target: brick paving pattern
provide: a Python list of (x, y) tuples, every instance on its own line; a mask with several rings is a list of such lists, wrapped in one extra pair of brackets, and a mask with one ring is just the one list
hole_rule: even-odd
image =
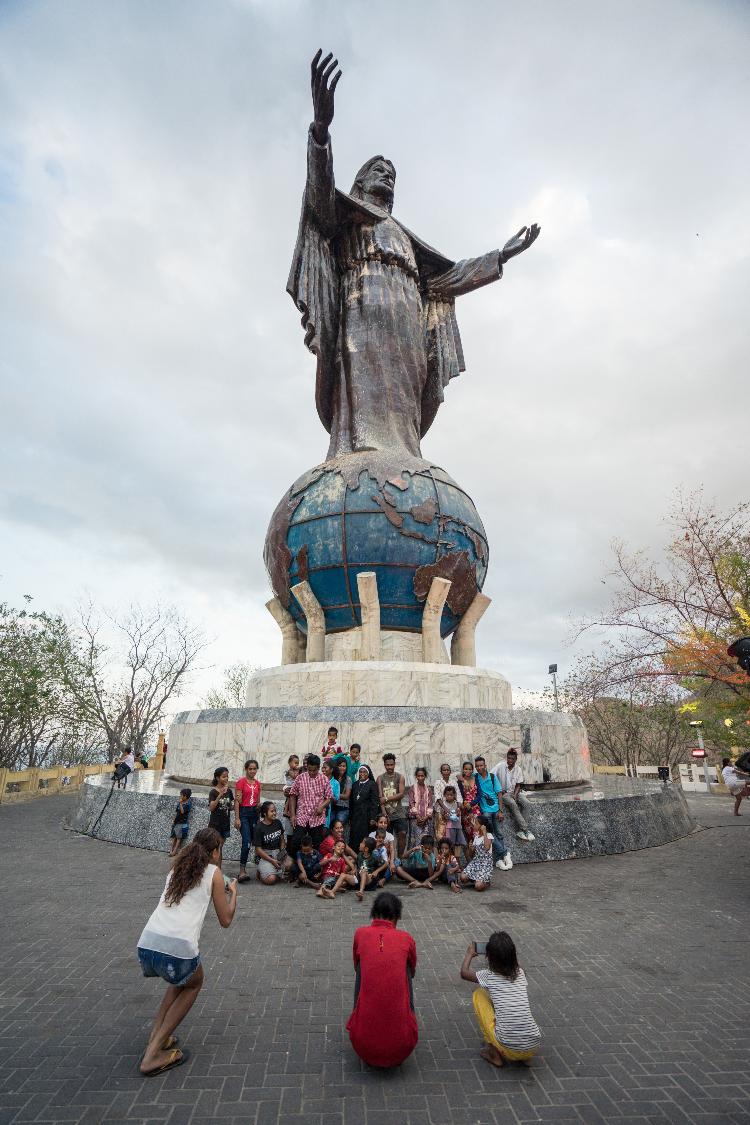
[[(627, 855), (522, 867), (497, 875), (490, 893), (403, 890), (404, 924), (416, 938), (420, 961), (415, 985), (421, 1042), (412, 1058), (394, 1073), (372, 1072), (352, 1054), (344, 1028), (352, 998), (351, 936), (370, 908), (351, 895), (326, 903), (304, 890), (245, 886), (233, 927), (223, 932), (210, 914), (201, 941), (207, 984), (179, 1034), (193, 1056), (186, 1065), (150, 1082), (139, 1077), (136, 1065), (163, 985), (140, 977), (134, 943), (163, 886), (166, 857), (78, 836), (61, 828), (75, 797), (62, 796), (0, 808), (0, 844), (4, 861), (0, 901), (4, 954), (0, 993), (0, 1122), (100, 1123), (367, 1125), (395, 1121), (410, 1125), (515, 1125), (527, 1122), (614, 1122), (620, 1125), (750, 1122), (748, 935), (750, 931), (750, 807), (742, 820), (729, 817), (729, 798), (692, 798), (690, 807), (706, 830), (660, 848)], [(532, 1067), (494, 1070), (480, 1059), (469, 986), (457, 977), (465, 945), (503, 927), (515, 937), (529, 980), (532, 1009), (545, 1037)]]

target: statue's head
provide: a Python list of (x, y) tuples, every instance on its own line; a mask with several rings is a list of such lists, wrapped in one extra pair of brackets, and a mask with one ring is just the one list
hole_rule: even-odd
[(393, 204), (396, 173), (394, 165), (380, 154), (371, 158), (365, 163), (356, 175), (350, 194), (355, 198), (365, 199), (370, 198), (390, 212)]

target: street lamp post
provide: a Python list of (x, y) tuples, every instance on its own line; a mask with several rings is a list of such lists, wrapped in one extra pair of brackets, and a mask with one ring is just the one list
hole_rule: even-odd
[(710, 794), (710, 785), (707, 756), (705, 754), (705, 747), (701, 728), (702, 724), (702, 720), (692, 720), (690, 725), (695, 728), (699, 747), (703, 755), (703, 762), (704, 780), (706, 787), (707, 793)]
[(556, 663), (554, 664), (550, 664), (548, 668), (548, 674), (552, 676), (555, 705), (555, 710), (559, 712), (560, 711), (557, 681), (557, 673), (558, 667)]

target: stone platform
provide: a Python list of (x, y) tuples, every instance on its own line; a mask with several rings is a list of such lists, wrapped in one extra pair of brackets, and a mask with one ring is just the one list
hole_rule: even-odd
[[(505, 839), (515, 863), (529, 863), (622, 853), (657, 846), (689, 834), (694, 826), (680, 786), (623, 778), (597, 777), (594, 784), (528, 794), (533, 805), (527, 821), (537, 840), (530, 844), (518, 842), (508, 823)], [(162, 851), (169, 849), (169, 835), (180, 783), (157, 771), (137, 771), (129, 780), (127, 789), (115, 789), (95, 833), (99, 838), (126, 845)], [(89, 835), (111, 789), (105, 775), (88, 779), (82, 788), (71, 827)], [(191, 834), (208, 824), (207, 790), (193, 789), (194, 809), (191, 820)], [(225, 859), (239, 859), (240, 834), (233, 829), (224, 849)], [(264, 795), (269, 799), (280, 799), (280, 790), (264, 786)]]
[(178, 714), (169, 731), (168, 769), (172, 776), (198, 781), (209, 781), (215, 768), (224, 764), (233, 776), (240, 776), (247, 757), (259, 760), (261, 777), (281, 780), (289, 755), (321, 751), (329, 725), (337, 726), (342, 747), (358, 741), (362, 747), (362, 760), (379, 773), (384, 752), (396, 754), (398, 770), (410, 779), (418, 765), (427, 767), (430, 779), (436, 779), (443, 761), (460, 771), (460, 763), (482, 753), (493, 767), (510, 746), (517, 746), (525, 780), (532, 785), (548, 781), (571, 782), (588, 780), (591, 771), (586, 731), (578, 717), (563, 713), (511, 709), (511, 686), (501, 674), (472, 667), (398, 660), (386, 661), (335, 660), (315, 663), (301, 663), (260, 670), (249, 679), (246, 708), (191, 711)]

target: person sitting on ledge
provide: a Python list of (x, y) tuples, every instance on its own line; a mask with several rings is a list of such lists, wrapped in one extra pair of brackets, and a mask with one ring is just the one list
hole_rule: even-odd
[(525, 816), (531, 808), (531, 803), (522, 791), (523, 777), (518, 761), (518, 754), (516, 748), (510, 747), (507, 752), (505, 760), (500, 762), (491, 772), (497, 777), (502, 789), (502, 802), (505, 809), (509, 811), (515, 823), (517, 838), (525, 842), (532, 842), (535, 838), (529, 829)]
[(353, 941), (353, 956), (355, 972), (354, 1009), (346, 1025), (353, 1049), (364, 1062), (373, 1067), (388, 1068), (400, 1065), (413, 1052), (418, 1040), (418, 1027), (414, 1010), (413, 983), (417, 962), (417, 952), (413, 937), (409, 933), (396, 929), (402, 913), (402, 903), (398, 897), (388, 892), (379, 892), (371, 909), (371, 925), (357, 928)]
[(479, 955), (474, 941), (468, 946), (460, 972), (461, 979), (481, 985), (473, 993), (474, 1010), (486, 1045), (480, 1052), (481, 1056), (495, 1067), (502, 1067), (507, 1061), (517, 1061), (527, 1065), (538, 1049), (541, 1033), (531, 1014), (528, 998), (526, 975), (518, 963), (515, 945), (507, 931), (500, 931), (492, 934), (486, 945), (487, 968), (474, 971), (471, 967), (472, 960)]

